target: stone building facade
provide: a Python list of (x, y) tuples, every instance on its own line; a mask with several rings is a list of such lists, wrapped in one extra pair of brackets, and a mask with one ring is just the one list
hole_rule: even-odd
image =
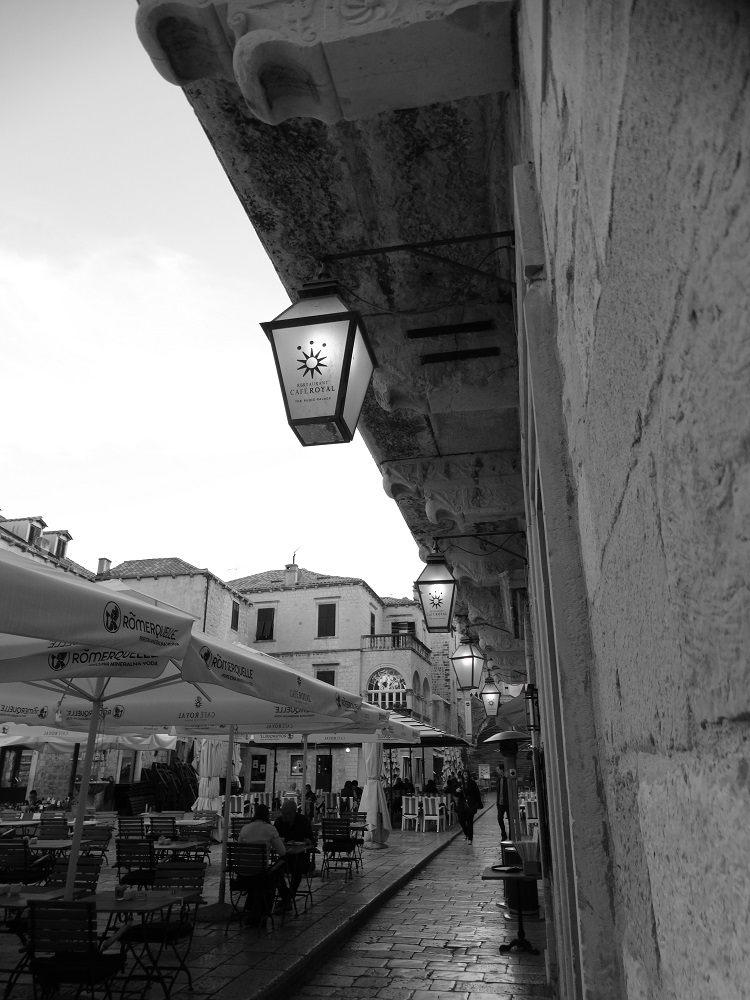
[[(290, 564), (282, 570), (267, 571), (228, 582), (230, 586), (253, 600), (254, 627), (249, 644), (279, 658), (296, 671), (310, 674), (390, 710), (400, 711), (446, 732), (458, 733), (455, 678), (448, 657), (456, 646), (452, 637), (427, 633), (419, 604), (413, 599), (380, 598), (362, 579), (324, 575)], [(308, 753), (308, 774), (317, 778), (320, 790), (338, 791), (348, 777), (364, 783), (362, 750), (359, 746), (340, 745)], [(410, 773), (417, 784), (441, 771), (439, 753), (402, 750), (393, 750), (402, 774)], [(276, 742), (277, 781), (283, 784), (298, 780), (301, 746), (289, 747), (284, 740)], [(271, 789), (270, 759), (265, 772), (268, 776), (266, 791)]]

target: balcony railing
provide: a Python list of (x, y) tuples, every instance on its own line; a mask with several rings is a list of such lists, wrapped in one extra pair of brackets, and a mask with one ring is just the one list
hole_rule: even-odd
[(413, 652), (429, 663), (431, 659), (431, 650), (411, 633), (391, 633), (393, 634), (362, 635), (362, 650), (382, 651), (405, 650)]

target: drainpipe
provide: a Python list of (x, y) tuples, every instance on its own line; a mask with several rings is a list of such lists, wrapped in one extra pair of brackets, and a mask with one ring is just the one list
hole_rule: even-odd
[(202, 631), (205, 633), (206, 629), (207, 617), (207, 611), (209, 592), (209, 578), (206, 574), (205, 596), (204, 605), (204, 611)]

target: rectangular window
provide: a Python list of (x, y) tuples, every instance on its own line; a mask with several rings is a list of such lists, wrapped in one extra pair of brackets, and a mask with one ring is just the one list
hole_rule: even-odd
[(336, 632), (336, 604), (318, 604), (318, 628), (317, 637), (326, 637), (335, 636)]
[(238, 631), (239, 625), (239, 617), (240, 607), (238, 602), (234, 601), (232, 602), (231, 625), (231, 629), (234, 631)]
[(290, 776), (302, 776), (303, 770), (303, 754), (290, 754)]
[(316, 677), (317, 679), (333, 686), (335, 686), (335, 670), (331, 669), (320, 669), (316, 671)]
[(376, 617), (374, 613), (370, 613), (370, 635), (375, 635), (376, 621)]
[(415, 634), (416, 630), (416, 626), (414, 621), (392, 621), (391, 626), (391, 633), (394, 634), (402, 633)]
[(257, 616), (256, 641), (267, 640), (272, 640), (274, 636), (274, 620), (275, 608), (259, 608)]

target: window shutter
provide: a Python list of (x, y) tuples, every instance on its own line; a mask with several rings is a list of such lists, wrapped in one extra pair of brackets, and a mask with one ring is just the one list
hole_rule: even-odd
[(259, 608), (257, 616), (256, 640), (272, 640), (274, 628), (274, 608)]
[(335, 621), (336, 609), (336, 604), (320, 604), (318, 607), (318, 637), (336, 636), (336, 623)]

